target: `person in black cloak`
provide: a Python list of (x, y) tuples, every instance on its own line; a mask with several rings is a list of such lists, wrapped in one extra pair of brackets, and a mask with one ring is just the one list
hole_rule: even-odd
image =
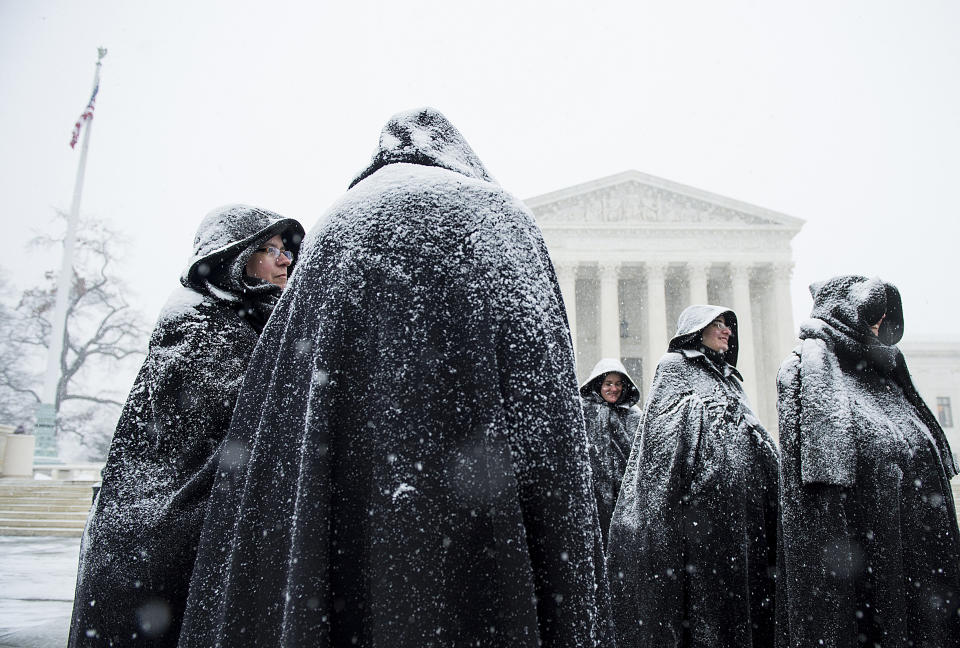
[(257, 346), (252, 362), (264, 369), (244, 383), (221, 462), (190, 593), (181, 647), (254, 646), (612, 646), (608, 589), (569, 331), (558, 283), (538, 227), (525, 205), (497, 185), (457, 130), (436, 110), (425, 108), (395, 115), (384, 128), (373, 160), (307, 236), (298, 269)]
[(641, 409), (636, 405), (640, 398), (640, 392), (620, 361), (611, 357), (599, 360), (580, 388), (581, 401), (589, 445), (593, 483), (599, 518), (605, 548), (611, 517), (619, 494), (621, 481), (623, 477), (635, 434), (640, 423)]
[(202, 220), (194, 242), (194, 254), (181, 278), (181, 285), (162, 310), (150, 340), (148, 353), (121, 414), (103, 473), (102, 486), (89, 515), (83, 542), (68, 646), (176, 646), (197, 546), (216, 466), (211, 457), (226, 433), (245, 369), (259, 334), (279, 296), (305, 231), (297, 222), (262, 209), (234, 204), (213, 211)]
[(904, 320), (899, 292), (891, 283), (859, 276), (840, 276), (811, 286), (814, 304), (810, 319), (800, 326), (800, 344), (784, 362), (778, 376), (780, 438), (782, 447), (781, 540), (777, 601), (778, 647), (960, 646), (960, 542), (950, 480), (958, 471), (942, 428), (918, 394), (896, 343), (902, 338)]
[(732, 648), (769, 647), (774, 641), (778, 450), (748, 405), (736, 367), (739, 344), (735, 312), (722, 306), (692, 305), (680, 314), (677, 332), (656, 369), (640, 428), (633, 446), (610, 529), (609, 567), (617, 642), (622, 647), (672, 647)]

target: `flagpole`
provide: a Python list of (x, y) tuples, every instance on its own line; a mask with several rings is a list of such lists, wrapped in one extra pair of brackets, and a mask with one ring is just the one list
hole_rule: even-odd
[[(73, 263), (77, 227), (93, 118), (92, 112), (87, 121), (82, 143), (71, 206), (68, 218), (60, 270), (58, 277), (55, 298), (55, 306), (51, 328), (51, 336), (41, 402), (37, 405), (36, 446), (36, 457), (55, 461), (57, 456), (56, 439), (57, 391), (61, 373), (61, 359), (66, 331), (67, 308), (74, 274)], [(106, 55), (107, 49), (99, 46), (91, 97), (95, 97), (99, 85), (102, 60)]]

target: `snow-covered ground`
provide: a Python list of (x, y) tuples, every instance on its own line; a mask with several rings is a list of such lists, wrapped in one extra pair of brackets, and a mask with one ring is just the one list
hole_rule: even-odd
[(66, 644), (73, 599), (80, 539), (74, 538), (0, 536), (0, 648), (63, 648)]

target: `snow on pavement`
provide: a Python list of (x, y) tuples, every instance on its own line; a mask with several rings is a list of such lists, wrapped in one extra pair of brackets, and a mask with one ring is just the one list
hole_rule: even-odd
[(0, 536), (0, 648), (62, 648), (66, 645), (76, 577), (80, 538)]

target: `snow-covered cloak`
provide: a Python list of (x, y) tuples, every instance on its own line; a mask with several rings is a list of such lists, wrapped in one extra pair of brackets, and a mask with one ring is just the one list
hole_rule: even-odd
[[(622, 363), (618, 359), (606, 358), (598, 362), (580, 388), (581, 400), (588, 438), (594, 488), (602, 534), (606, 546), (610, 522), (618, 497), (628, 458), (641, 418), (641, 409), (636, 405), (640, 398), (640, 392)], [(613, 404), (607, 403), (599, 394), (599, 384), (605, 375), (613, 371), (623, 376), (623, 388), (619, 400)]]
[(209, 213), (198, 230), (193, 259), (160, 315), (151, 336), (147, 354), (119, 418), (102, 477), (102, 485), (88, 519), (83, 541), (68, 646), (176, 646), (193, 564), (216, 466), (212, 459), (218, 445), (225, 436), (247, 364), (258, 337), (258, 324), (264, 316), (254, 310), (261, 303), (268, 309), (271, 289), (258, 280), (243, 284), (260, 293), (257, 306), (240, 287), (245, 260), (255, 245), (278, 233), (288, 239), (287, 247), (295, 252), (304, 232), (297, 222), (261, 209), (235, 204)]
[[(751, 411), (737, 373), (736, 314), (724, 307), (700, 305), (687, 308), (680, 316), (677, 333), (657, 367), (611, 525), (608, 563), (618, 646), (658, 648), (668, 647), (731, 648), (769, 647), (774, 641), (774, 587), (778, 458), (775, 443)], [(698, 344), (702, 329), (722, 313), (734, 329), (729, 351), (712, 357)]]
[[(878, 279), (844, 275), (810, 287), (814, 297), (813, 317), (800, 327), (801, 343), (783, 363), (778, 376), (780, 438), (782, 450), (781, 539), (777, 601), (778, 647), (937, 646), (960, 646), (960, 542), (949, 480), (958, 472), (942, 429), (915, 389), (897, 344), (903, 333), (901, 298), (895, 287)], [(886, 314), (877, 337), (868, 328)]]
[(261, 338), (251, 363), (263, 369), (247, 376), (232, 423), (198, 557), (181, 645), (207, 648), (250, 646), (584, 646), (612, 645), (604, 567), (569, 332), (555, 274), (534, 218), (521, 202), (495, 184), (457, 130), (437, 111), (426, 109), (396, 115), (385, 127), (372, 164), (308, 234), (298, 269)]

